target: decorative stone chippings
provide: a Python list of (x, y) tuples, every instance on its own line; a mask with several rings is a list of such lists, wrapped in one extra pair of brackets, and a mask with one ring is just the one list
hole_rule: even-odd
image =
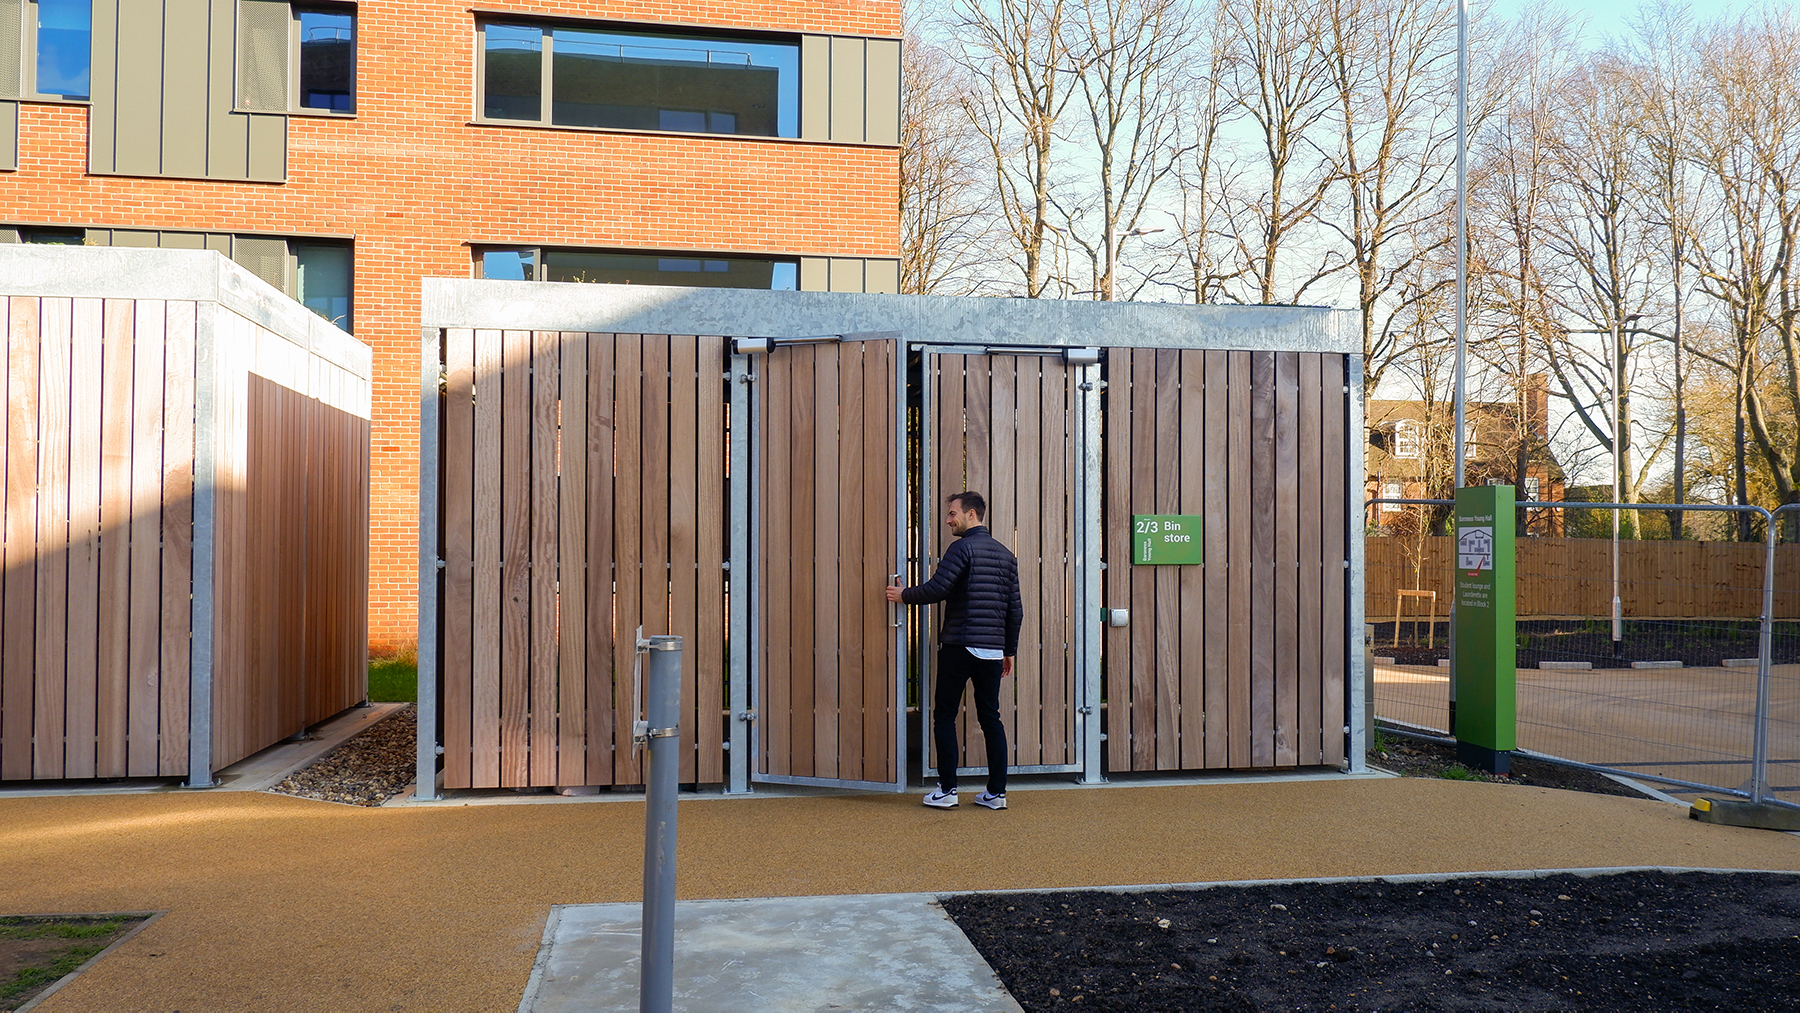
[(296, 771), (269, 790), (277, 793), (360, 806), (377, 806), (406, 789), (416, 778), (416, 706), (409, 705), (389, 715), (311, 764)]

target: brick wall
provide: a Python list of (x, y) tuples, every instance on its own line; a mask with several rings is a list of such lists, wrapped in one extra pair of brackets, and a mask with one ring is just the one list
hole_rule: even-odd
[[(355, 335), (374, 348), (375, 372), (372, 440), (371, 647), (380, 652), (415, 639), (418, 347), (420, 279), (471, 275), (470, 242), (529, 241), (546, 244), (897, 257), (898, 150), (865, 146), (474, 125), (474, 22), (467, 4), (360, 2), (356, 118), (291, 117), (288, 183), (270, 184), (86, 176), (86, 107), (27, 103), (20, 108), (19, 172), (0, 174), (0, 220), (94, 226), (355, 236)], [(899, 0), (827, 3), (752, 0), (726, 5), (695, 3), (492, 3), (482, 7), (543, 14), (882, 36), (900, 35)]]

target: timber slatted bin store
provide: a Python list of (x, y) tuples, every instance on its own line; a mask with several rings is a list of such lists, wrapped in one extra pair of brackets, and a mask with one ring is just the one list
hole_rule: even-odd
[(0, 246), (0, 300), (6, 320), (4, 576), (0, 588), (0, 780), (184, 776), (194, 786), (212, 785), (214, 772), (366, 699), (369, 349), (215, 252)]
[[(1360, 538), (1351, 538), (1360, 476), (1360, 350), (1332, 310), (1298, 307), (1201, 307), (428, 279), (424, 286), (421, 362), (421, 798), (445, 788), (635, 786), (643, 780), (632, 746), (635, 631), (685, 637), (681, 780), (745, 793), (757, 781), (899, 790), (938, 766), (926, 729), (937, 609), (890, 609), (879, 593), (892, 574), (921, 583), (944, 550), (943, 497), (969, 487), (988, 494), (990, 527), (1019, 554), (1027, 620), (1005, 703), (1015, 769), (1100, 781), (1107, 773), (1358, 765), (1362, 724)], [(1133, 564), (1134, 519), (1156, 517), (1198, 562)], [(965, 760), (984, 756), (978, 730), (969, 727)]]

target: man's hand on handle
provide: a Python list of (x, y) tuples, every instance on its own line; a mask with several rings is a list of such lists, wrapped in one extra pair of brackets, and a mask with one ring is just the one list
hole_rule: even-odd
[(901, 595), (902, 587), (897, 583), (886, 585), (884, 589), (886, 600), (890, 603), (901, 603), (902, 600)]

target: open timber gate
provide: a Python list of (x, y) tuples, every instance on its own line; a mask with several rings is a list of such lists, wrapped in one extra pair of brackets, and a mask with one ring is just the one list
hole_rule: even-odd
[[(931, 327), (767, 340), (672, 335), (648, 324), (692, 317), (634, 305), (605, 319), (620, 330), (569, 330), (567, 314), (542, 329), (427, 327), (421, 562), (422, 672), (442, 673), (421, 683), (420, 785), (432, 784), (441, 743), (443, 787), (634, 785), (643, 780), (631, 747), (634, 630), (684, 636), (683, 780), (745, 791), (758, 781), (898, 790), (937, 767), (928, 730), (935, 610), (889, 608), (879, 590), (895, 573), (920, 583), (943, 553), (942, 499), (967, 487), (988, 495), (990, 527), (1019, 555), (1028, 613), (1015, 675), (1004, 698), (1015, 770), (1076, 772), (1090, 783), (1110, 773), (1344, 764), (1359, 757), (1360, 653), (1349, 648), (1361, 614), (1349, 495), (1359, 484), (1359, 359), (1326, 327), (1282, 350), (1295, 309), (1247, 309), (1280, 325), (1248, 330), (1247, 348), (1200, 348), (1158, 332), (1084, 325), (1043, 346), (906, 339)], [(792, 333), (846, 300), (896, 317), (944, 302), (962, 314), (1040, 312), (990, 301), (694, 291), (717, 327), (722, 303), (803, 307), (780, 318)], [(1134, 514), (1200, 514), (1205, 562), (1180, 566), (1132, 566), (1129, 535)], [(1156, 316), (1238, 319), (1219, 308), (1138, 307)], [(980, 732), (965, 712), (965, 756), (980, 761)], [(1069, 306), (1064, 315), (1127, 311)]]

